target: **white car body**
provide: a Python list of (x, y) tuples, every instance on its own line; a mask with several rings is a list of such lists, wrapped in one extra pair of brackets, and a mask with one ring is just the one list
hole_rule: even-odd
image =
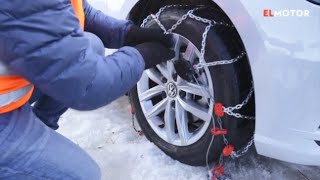
[[(314, 141), (320, 141), (320, 22), (320, 6), (311, 3), (305, 0), (274, 0), (262, 1), (240, 0), (233, 1), (229, 0), (213, 0), (227, 15), (231, 20), (239, 33), (248, 54), (254, 82), (256, 111), (256, 126), (254, 139), (256, 148), (259, 154), (277, 159), (299, 164), (320, 166), (320, 146)], [(122, 12), (130, 10), (137, 1), (135, 0), (127, 0), (122, 7)]]

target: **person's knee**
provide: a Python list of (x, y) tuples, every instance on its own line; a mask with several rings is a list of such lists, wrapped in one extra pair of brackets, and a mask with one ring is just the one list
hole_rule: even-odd
[(85, 180), (89, 179), (92, 180), (100, 180), (101, 178), (101, 171), (97, 163), (87, 154), (83, 154), (82, 156), (78, 156), (78, 162), (75, 168), (76, 169), (74, 173), (79, 177), (76, 179)]
[(92, 161), (92, 162), (88, 164), (88, 168), (86, 168), (87, 173), (86, 171), (85, 176), (84, 178), (80, 178), (83, 179), (100, 180), (101, 178), (101, 172), (100, 168), (97, 164), (96, 162)]
[[(77, 145), (60, 134), (46, 127), (33, 113), (30, 105), (25, 105), (17, 110), (2, 116), (0, 116), (0, 136), (4, 136), (4, 140), (0, 142), (4, 145), (0, 147), (0, 154), (6, 153), (6, 156), (2, 158), (2, 168), (12, 169), (8, 174), (15, 179), (27, 179), (31, 177), (29, 176), (55, 180), (58, 179), (101, 180), (101, 174), (100, 169), (95, 161), (91, 158), (89, 154), (82, 149)], [(9, 131), (3, 131), (3, 126), (12, 128)], [(3, 179), (3, 172), (0, 171), (0, 179)], [(19, 172), (13, 172), (12, 170), (18, 171), (16, 167), (19, 167)], [(17, 158), (18, 155), (22, 157), (24, 158)], [(28, 131), (27, 129), (32, 129), (32, 131)], [(11, 163), (13, 159), (15, 163)]]

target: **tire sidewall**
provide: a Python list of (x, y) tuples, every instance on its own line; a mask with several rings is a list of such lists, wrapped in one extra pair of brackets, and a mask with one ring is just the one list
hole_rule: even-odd
[[(136, 111), (136, 116), (141, 127), (146, 137), (171, 157), (185, 163), (192, 165), (204, 165), (206, 153), (212, 136), (211, 132), (212, 126), (212, 122), (202, 137), (196, 142), (188, 146), (176, 146), (168, 143), (159, 137), (153, 130), (147, 121), (140, 106), (140, 102), (138, 97), (137, 88), (134, 88), (131, 93), (131, 99)], [(215, 102), (221, 102), (226, 106), (233, 106), (241, 102), (240, 88), (241, 80), (239, 76), (241, 73), (236, 64), (222, 66), (210, 67), (210, 74), (211, 74), (214, 91)], [(216, 61), (222, 59), (231, 59), (235, 52), (230, 53), (230, 49), (219, 33), (213, 28), (208, 34), (205, 59), (209, 62)], [(178, 27), (174, 32), (185, 37), (193, 43), (199, 49), (201, 49), (202, 34), (206, 26), (207, 25), (191, 19), (187, 19), (180, 25)], [(222, 119), (223, 127), (227, 129), (229, 133), (226, 137), (238, 150), (250, 137), (251, 132), (244, 132), (244, 130), (238, 128), (237, 119), (233, 117), (227, 117)], [(175, 9), (163, 12), (159, 20), (164, 24), (167, 29), (173, 25), (180, 17), (188, 11), (186, 10)], [(218, 159), (224, 146), (223, 140), (221, 136), (216, 136), (210, 149), (209, 159), (214, 160)], [(151, 21), (146, 24), (146, 27), (159, 28), (155, 21)], [(217, 121), (215, 118), (215, 122), (217, 125)]]

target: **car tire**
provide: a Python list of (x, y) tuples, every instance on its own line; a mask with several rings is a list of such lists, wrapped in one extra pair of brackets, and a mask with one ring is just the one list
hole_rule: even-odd
[[(214, 86), (214, 97), (215, 102), (220, 102), (227, 107), (236, 105), (242, 102), (247, 96), (252, 86), (252, 81), (250, 69), (246, 55), (237, 62), (232, 64), (210, 67), (210, 72)], [(186, 164), (197, 166), (201, 166), (206, 164), (206, 154), (212, 138), (211, 130), (213, 125), (211, 123), (202, 137), (196, 142), (187, 146), (176, 146), (165, 141), (155, 133), (146, 119), (140, 104), (137, 88), (134, 88), (130, 94), (131, 101), (136, 113), (137, 120), (146, 137), (172, 158)], [(207, 62), (211, 62), (226, 59), (231, 59), (239, 55), (244, 49), (242, 42), (235, 28), (217, 25), (212, 28), (208, 34), (205, 58)], [(255, 121), (253, 120), (245, 120), (226, 115), (222, 120), (223, 127), (228, 130), (227, 139), (237, 150), (244, 146), (250, 139), (253, 134)], [(183, 36), (189, 40), (199, 49), (201, 49), (202, 34), (207, 24), (189, 18), (182, 22), (174, 32)], [(166, 10), (161, 14), (159, 18), (163, 25), (168, 29), (180, 19), (182, 15), (186, 13), (191, 7), (186, 8), (180, 7), (174, 7)], [(220, 22), (231, 23), (229, 19), (223, 14), (210, 8), (202, 8), (193, 14)], [(209, 159), (210, 162), (218, 160), (225, 145), (222, 136), (216, 136), (210, 148)], [(248, 105), (239, 111), (242, 114), (249, 114), (254, 116), (254, 98), (251, 98)], [(146, 24), (146, 27), (159, 28), (153, 19)], [(217, 125), (217, 118), (215, 122)]]

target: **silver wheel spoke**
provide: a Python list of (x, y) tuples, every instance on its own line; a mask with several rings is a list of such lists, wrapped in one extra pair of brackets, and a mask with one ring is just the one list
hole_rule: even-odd
[(147, 70), (146, 71), (146, 72), (149, 78), (156, 83), (160, 85), (163, 85), (163, 82), (161, 80), (161, 74), (154, 69), (149, 69)]
[(169, 81), (173, 81), (173, 76), (175, 69), (173, 63), (170, 61), (167, 62), (167, 67), (169, 76), (168, 79)]
[(147, 113), (147, 118), (150, 118), (155, 116), (159, 114), (165, 110), (167, 102), (168, 102), (168, 98), (166, 98), (164, 99), (152, 107), (150, 111), (148, 112)]
[(189, 42), (185, 53), (184, 52), (183, 58), (192, 62), (193, 62), (193, 61), (197, 56), (196, 51), (197, 53), (197, 50), (193, 45), (191, 42)]
[(173, 108), (171, 104), (172, 101), (168, 101), (166, 106), (164, 119), (165, 121), (165, 129), (167, 137), (168, 142), (172, 142), (175, 138), (175, 116)]
[(158, 66), (157, 64), (157, 67), (161, 73), (166, 79), (169, 79), (173, 76), (169, 74), (171, 73), (170, 72), (167, 65), (163, 64), (159, 64)]
[(182, 145), (186, 145), (188, 141), (190, 134), (188, 128), (188, 122), (187, 113), (184, 109), (180, 104), (179, 101), (176, 101), (175, 111), (176, 117), (177, 127), (179, 135), (181, 142)]
[(182, 38), (181, 40), (180, 36), (175, 36), (173, 37), (177, 40), (176, 41), (174, 49), (175, 53), (175, 58), (178, 59), (179, 59), (180, 54), (180, 50), (182, 43)]
[(196, 95), (206, 98), (210, 98), (210, 96), (208, 92), (207, 87), (205, 87), (205, 86), (192, 83), (184, 81), (183, 84), (178, 86), (180, 90)]
[(211, 114), (208, 113), (208, 109), (205, 108), (197, 104), (191, 100), (184, 100), (178, 97), (178, 100), (181, 105), (184, 109), (192, 114), (197, 117), (203, 120), (204, 121), (210, 121), (211, 117)]
[(175, 69), (173, 63), (170, 61), (167, 62), (168, 71), (170, 75), (171, 78), (175, 70), (173, 69)]
[(140, 101), (144, 101), (149, 100), (154, 97), (160, 94), (165, 91), (165, 87), (160, 85), (158, 85), (146, 91), (139, 95), (139, 97)]

